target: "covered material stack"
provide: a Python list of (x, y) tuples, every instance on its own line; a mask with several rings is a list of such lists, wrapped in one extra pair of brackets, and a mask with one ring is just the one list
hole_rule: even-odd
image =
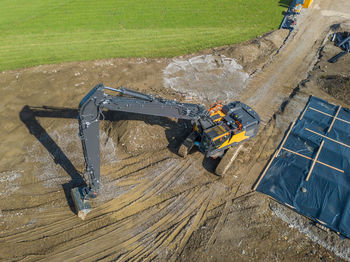
[(345, 236), (350, 237), (350, 120), (350, 110), (339, 106), (333, 105), (321, 99), (314, 97), (310, 97), (309, 101), (297, 121), (293, 122), (281, 144), (255, 186), (257, 190), (270, 196), (289, 207), (319, 223)]

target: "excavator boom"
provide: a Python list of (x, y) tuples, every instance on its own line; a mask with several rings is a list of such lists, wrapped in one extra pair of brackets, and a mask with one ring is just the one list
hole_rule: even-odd
[[(109, 110), (149, 115), (191, 120), (194, 124), (198, 123), (199, 119), (208, 118), (209, 114), (204, 106), (195, 104), (181, 103), (175, 101), (158, 98), (123, 88), (117, 89), (106, 87), (100, 84), (92, 89), (82, 100), (79, 105), (79, 114), (78, 118), (79, 124), (79, 135), (81, 139), (84, 155), (86, 165), (85, 172), (89, 180), (88, 187), (83, 187), (73, 188), (71, 192), (74, 203), (78, 212), (78, 216), (84, 219), (86, 215), (91, 209), (89, 199), (94, 198), (98, 195), (100, 186), (100, 156), (99, 133), (99, 121), (104, 108)], [(121, 96), (114, 96), (105, 93), (105, 90), (115, 91), (121, 94)]]

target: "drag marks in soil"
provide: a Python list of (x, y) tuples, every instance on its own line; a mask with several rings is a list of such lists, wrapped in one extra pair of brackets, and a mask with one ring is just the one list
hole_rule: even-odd
[[(107, 199), (95, 201), (97, 206), (88, 216), (87, 221), (81, 221), (77, 217), (69, 216), (66, 211), (61, 213), (60, 209), (51, 208), (53, 212), (51, 217), (47, 209), (46, 220), (41, 218), (42, 226), (38, 225), (26, 232), (11, 235), (0, 238), (1, 245), (0, 252), (15, 248), (19, 250), (17, 259), (24, 258), (38, 260), (42, 254), (46, 259), (49, 255), (51, 261), (69, 261), (73, 256), (75, 260), (95, 260), (103, 258), (107, 260), (112, 260), (116, 259), (121, 261), (151, 259), (156, 257), (165, 259), (172, 255), (172, 259), (179, 255), (192, 234), (204, 220), (209, 206), (213, 205), (215, 194), (222, 192), (222, 185), (216, 184), (216, 177), (205, 175), (205, 170), (201, 167), (203, 158), (202, 153), (196, 152), (188, 159), (183, 159), (176, 156), (167, 149), (123, 159), (108, 167), (102, 166), (102, 181), (107, 184)], [(114, 197), (112, 201), (102, 202)], [(119, 190), (123, 191), (113, 196)]]

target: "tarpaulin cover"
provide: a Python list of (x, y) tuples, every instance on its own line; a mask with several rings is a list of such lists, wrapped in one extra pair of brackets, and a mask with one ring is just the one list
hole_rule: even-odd
[[(258, 185), (257, 190), (268, 195), (292, 208), (296, 211), (349, 238), (350, 238), (350, 110), (329, 103), (316, 97), (310, 97), (309, 101), (289, 134), (286, 131), (285, 143), (281, 143), (278, 155), (274, 155), (265, 175)], [(319, 148), (323, 140), (323, 147)]]

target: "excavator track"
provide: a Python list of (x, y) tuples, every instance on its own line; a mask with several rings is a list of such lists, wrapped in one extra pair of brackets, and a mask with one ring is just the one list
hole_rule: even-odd
[(228, 170), (232, 165), (232, 164), (238, 155), (241, 149), (242, 149), (242, 145), (238, 145), (240, 146), (228, 148), (228, 150), (223, 157), (217, 167), (215, 171), (215, 174), (219, 176), (224, 176)]

